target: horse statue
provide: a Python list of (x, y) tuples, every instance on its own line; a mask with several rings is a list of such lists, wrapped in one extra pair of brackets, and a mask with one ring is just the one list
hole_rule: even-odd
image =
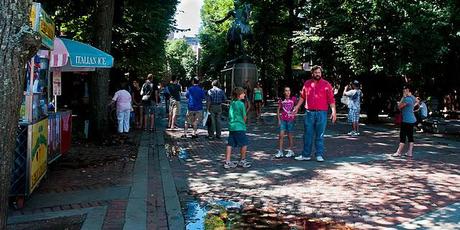
[(229, 11), (226, 16), (222, 19), (214, 22), (218, 24), (223, 23), (231, 17), (235, 17), (230, 28), (227, 32), (227, 41), (229, 45), (229, 51), (233, 58), (237, 58), (245, 55), (244, 44), (244, 40), (251, 39), (252, 35), (251, 28), (249, 24), (249, 20), (251, 13), (251, 5), (247, 3), (242, 4), (239, 0), (234, 0), (234, 10)]

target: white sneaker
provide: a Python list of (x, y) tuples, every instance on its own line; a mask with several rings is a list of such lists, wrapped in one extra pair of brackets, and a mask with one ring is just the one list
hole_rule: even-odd
[(245, 159), (244, 160), (240, 160), (237, 165), (244, 168), (248, 168), (252, 166), (251, 162), (250, 162)]
[(324, 158), (321, 156), (317, 156), (316, 158), (317, 162), (324, 162)]
[(311, 157), (305, 157), (302, 155), (300, 155), (296, 157), (293, 159), (300, 161), (307, 161), (311, 160)]
[(359, 136), (361, 134), (359, 132), (355, 132), (351, 135), (354, 136)]
[(294, 152), (293, 151), (289, 149), (290, 150), (285, 150), (287, 151), (287, 155), (286, 153), (285, 157), (288, 158), (295, 156)]
[(346, 134), (351, 135), (353, 136), (355, 133), (355, 131), (351, 131)]
[(225, 169), (228, 169), (237, 167), (237, 163), (230, 161), (225, 161), (224, 166)]
[(283, 157), (283, 152), (280, 150), (279, 149), (275, 155), (275, 158), (279, 158)]

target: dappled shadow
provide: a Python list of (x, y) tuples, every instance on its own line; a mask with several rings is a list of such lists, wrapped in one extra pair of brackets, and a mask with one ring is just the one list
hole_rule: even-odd
[(460, 218), (460, 203), (457, 203), (441, 209), (435, 212), (430, 213), (426, 215), (421, 218), (417, 218), (413, 221), (404, 223), (397, 227), (408, 229), (459, 229), (458, 219)]
[[(363, 136), (357, 138), (344, 135), (347, 127), (339, 124), (328, 127), (326, 142), (326, 163), (308, 162), (298, 162), (291, 159), (273, 159), (277, 138), (276, 127), (268, 125), (262, 123), (250, 124), (248, 128), (248, 136), (250, 140), (249, 154), (254, 166), (248, 169), (238, 168), (227, 170), (223, 168), (223, 163), (226, 140), (208, 140), (204, 137), (204, 130), (199, 131), (202, 137), (195, 139), (182, 139), (178, 131), (166, 131), (166, 143), (181, 147), (189, 153), (186, 160), (175, 157), (171, 157), (171, 166), (183, 207), (187, 201), (194, 200), (206, 201), (214, 199), (233, 200), (244, 204), (249, 208), (255, 208), (263, 213), (273, 213), (293, 223), (303, 218), (330, 218), (337, 221), (344, 221), (353, 227), (369, 229), (376, 228), (392, 228), (398, 224), (406, 222), (420, 215), (458, 201), (460, 197), (460, 166), (455, 162), (450, 162), (449, 157), (443, 158), (439, 156), (450, 156), (458, 145), (446, 144), (431, 145), (428, 139), (417, 143), (416, 151), (424, 152), (424, 156), (431, 156), (438, 153), (438, 158), (432, 157), (416, 158), (412, 160), (390, 158), (383, 154), (393, 152), (399, 138), (397, 131), (385, 132), (374, 132), (362, 129)], [(301, 128), (298, 121), (296, 129), (296, 140), (298, 144), (294, 150), (299, 154), (302, 141)], [(237, 160), (238, 154), (234, 150), (233, 158)], [(228, 131), (223, 133), (224, 137), (228, 135)], [(452, 157), (458, 158), (458, 154)]]

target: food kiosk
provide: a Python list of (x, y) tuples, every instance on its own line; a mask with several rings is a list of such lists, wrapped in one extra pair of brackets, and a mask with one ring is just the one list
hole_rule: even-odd
[[(48, 58), (37, 53), (26, 65), (26, 70), (24, 94), (20, 111), (20, 116), (16, 141), (16, 147), (13, 156), (13, 162), (11, 186), (10, 194), (14, 201), (16, 207), (22, 207), (26, 196), (30, 195), (40, 182), (47, 172), (48, 151), (48, 82), (50, 73), (49, 68), (49, 58)], [(53, 49), (55, 33), (55, 25), (51, 18), (44, 12), (39, 3), (33, 3), (30, 15), (31, 27), (41, 35), (41, 53), (49, 53)]]
[(72, 129), (72, 110), (58, 110), (58, 103), (61, 92), (61, 72), (83, 72), (93, 71), (97, 68), (109, 68), (113, 66), (114, 60), (112, 56), (90, 45), (69, 39), (55, 37), (55, 24), (43, 10), (40, 3), (33, 3), (30, 19), (33, 29), (42, 36), (42, 48), (27, 64), (27, 70), (23, 101), (21, 106), (16, 145), (13, 158), (14, 159), (10, 195), (16, 208), (22, 208), (24, 204), (24, 198), (30, 195), (47, 172), (47, 166), (69, 151), (71, 145)]

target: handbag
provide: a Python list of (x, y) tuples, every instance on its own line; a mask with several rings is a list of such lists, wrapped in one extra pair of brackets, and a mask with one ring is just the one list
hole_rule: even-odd
[(142, 98), (142, 100), (146, 101), (150, 99), (150, 95), (143, 95)]
[(394, 117), (394, 122), (396, 125), (400, 125), (402, 122), (402, 113), (398, 112), (400, 113), (396, 113)]
[(208, 122), (209, 112), (205, 111), (203, 116), (202, 125), (202, 126), (206, 126), (207, 120)]
[(142, 86), (140, 94), (142, 95), (142, 100), (147, 101), (145, 100), (149, 100), (152, 92), (152, 88), (150, 87), (153, 87), (148, 84), (149, 83), (144, 83), (144, 85)]
[(349, 101), (349, 97), (344, 95), (341, 97), (341, 101), (340, 99), (341, 103), (342, 103), (346, 105), (348, 105)]

